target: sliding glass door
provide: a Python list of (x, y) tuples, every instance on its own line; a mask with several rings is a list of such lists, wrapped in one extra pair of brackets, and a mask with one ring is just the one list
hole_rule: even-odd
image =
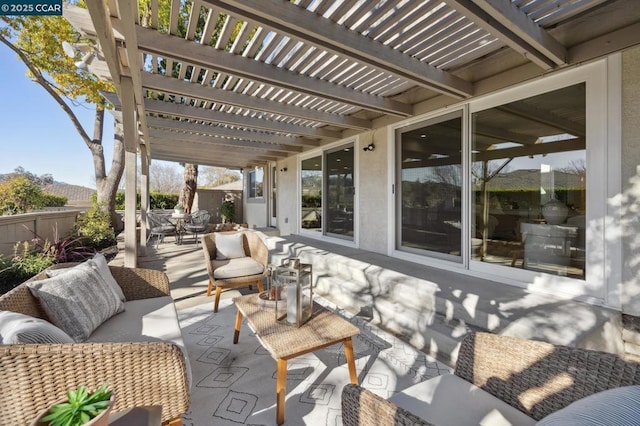
[(430, 256), (445, 258), (461, 262), (461, 240), (462, 218), (461, 202), (463, 177), (462, 158), (462, 110), (412, 126), (397, 130), (396, 136), (397, 140), (398, 177), (397, 216), (399, 216), (396, 245), (399, 250), (411, 252), (429, 252)]
[(325, 228), (326, 226), (325, 234), (353, 239), (354, 230), (354, 153), (353, 146), (350, 145), (325, 152), (325, 189), (325, 209), (326, 213)]
[(317, 156), (308, 159), (302, 160), (301, 165), (301, 226), (303, 230), (308, 230), (316, 232), (322, 232), (322, 187), (323, 183), (322, 156)]

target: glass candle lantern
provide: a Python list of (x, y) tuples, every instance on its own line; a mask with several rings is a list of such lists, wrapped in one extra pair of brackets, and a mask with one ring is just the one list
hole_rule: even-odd
[(280, 299), (276, 298), (276, 305), (275, 309), (276, 319), (279, 322), (294, 326), (299, 327), (309, 320), (313, 312), (313, 293), (312, 270), (311, 264), (300, 263), (299, 259), (295, 258), (284, 259), (281, 266), (276, 267), (273, 272), (273, 285), (282, 297)]

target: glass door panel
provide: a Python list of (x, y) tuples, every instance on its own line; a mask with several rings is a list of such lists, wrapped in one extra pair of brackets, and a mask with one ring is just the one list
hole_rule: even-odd
[(398, 214), (400, 218), (397, 244), (401, 250), (418, 252), (425, 251), (436, 257), (444, 257), (461, 262), (461, 238), (462, 218), (461, 214), (462, 170), (462, 112), (460, 111), (408, 128), (398, 130), (399, 185)]
[(322, 162), (322, 157), (318, 156), (301, 161), (301, 225), (302, 229), (311, 231), (322, 232), (322, 187), (323, 183)]
[(585, 278), (586, 156), (586, 84), (582, 83), (485, 110), (472, 114), (473, 137), (472, 166), (472, 211), (471, 256), (472, 260), (581, 279)]
[(354, 154), (353, 145), (347, 147), (343, 147), (325, 154), (325, 171), (326, 179), (325, 186), (326, 190), (325, 209), (326, 214), (325, 229), (325, 234), (333, 234), (342, 237), (353, 238), (354, 193)]

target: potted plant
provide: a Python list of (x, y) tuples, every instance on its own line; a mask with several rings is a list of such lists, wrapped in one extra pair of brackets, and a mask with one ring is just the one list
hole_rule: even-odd
[(174, 213), (177, 214), (183, 214), (184, 212), (184, 208), (182, 204), (179, 203), (174, 206)]
[(53, 405), (41, 413), (31, 424), (31, 426), (79, 426), (83, 425), (100, 426), (104, 426), (108, 425), (109, 415), (113, 407), (115, 396), (106, 384), (101, 386), (93, 392), (89, 392), (87, 388), (83, 386), (79, 386), (76, 390), (69, 390), (67, 393), (67, 399)]
[(220, 208), (220, 212), (223, 219), (223, 223), (233, 223), (235, 216), (235, 205), (233, 200), (227, 200), (222, 203)]

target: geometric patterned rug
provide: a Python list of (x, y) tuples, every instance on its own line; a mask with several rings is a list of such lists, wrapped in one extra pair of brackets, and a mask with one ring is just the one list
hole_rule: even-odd
[[(276, 362), (261, 345), (246, 323), (242, 326), (238, 344), (233, 344), (234, 325), (236, 310), (230, 299), (222, 299), (218, 313), (212, 313), (213, 303), (179, 310), (178, 315), (192, 370), (191, 408), (183, 417), (184, 426), (276, 425)], [(399, 339), (370, 324), (364, 319), (338, 308), (325, 299), (314, 297), (316, 302), (341, 315), (360, 328), (360, 334), (353, 338), (354, 352), (359, 382), (362, 386), (385, 398), (414, 384), (439, 375), (451, 372), (450, 368)], [(285, 425), (314, 425), (341, 426), (341, 389), (350, 381), (343, 346), (339, 344), (288, 361), (285, 418)]]

